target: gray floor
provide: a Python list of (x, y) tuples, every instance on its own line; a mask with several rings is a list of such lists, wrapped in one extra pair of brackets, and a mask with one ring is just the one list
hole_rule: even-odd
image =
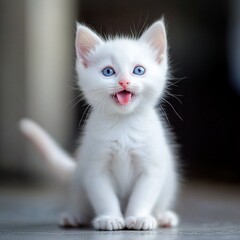
[(56, 222), (57, 216), (62, 209), (62, 195), (59, 191), (46, 189), (34, 188), (2, 188), (0, 191), (0, 239), (22, 239), (26, 240), (51, 239), (66, 239), (70, 240), (75, 239), (86, 239), (110, 240), (144, 239), (149, 240), (160, 239), (164, 240), (199, 239), (213, 240), (211, 239), (240, 239), (240, 190), (239, 186), (228, 186), (199, 183), (186, 183), (179, 197), (177, 209), (181, 217), (181, 223), (179, 227), (174, 229), (159, 229), (152, 231), (127, 231), (107, 232), (103, 231), (99, 232), (95, 231), (90, 228), (82, 229), (72, 229), (66, 230), (58, 228)]

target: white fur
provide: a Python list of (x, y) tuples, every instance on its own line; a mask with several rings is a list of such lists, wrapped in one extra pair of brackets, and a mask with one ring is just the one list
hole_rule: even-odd
[[(89, 103), (93, 108), (85, 127), (85, 133), (76, 154), (77, 163), (72, 182), (72, 200), (69, 204), (69, 212), (61, 217), (60, 226), (76, 226), (93, 222), (94, 229), (105, 230), (119, 230), (125, 228), (139, 230), (147, 230), (154, 229), (157, 225), (170, 227), (178, 224), (178, 218), (174, 213), (169, 211), (175, 198), (177, 187), (177, 176), (175, 168), (174, 153), (170, 145), (166, 129), (155, 110), (155, 106), (164, 92), (164, 88), (166, 84), (168, 66), (167, 59), (167, 43), (164, 25), (162, 21), (157, 21), (138, 39), (119, 38), (104, 41), (89, 29), (82, 25), (78, 25), (76, 43), (77, 60), (76, 67), (79, 78), (79, 85)], [(130, 83), (128, 88), (135, 96), (129, 104), (122, 106), (114, 101), (111, 95), (122, 90), (118, 82), (123, 79), (127, 79)], [(35, 124), (30, 130), (36, 133), (37, 143), (46, 140), (52, 144), (54, 153), (58, 148), (49, 140), (50, 136), (38, 134), (34, 129), (38, 128)], [(110, 77), (104, 77), (101, 71), (105, 66), (112, 66), (117, 73)], [(146, 70), (145, 74), (140, 76), (132, 74), (133, 68), (138, 65), (144, 66)], [(27, 132), (26, 128), (22, 128), (23, 132)], [(162, 44), (155, 44), (160, 40)], [(60, 165), (65, 161), (60, 161)]]
[(64, 151), (60, 148), (44, 129), (43, 129), (38, 125), (36, 123), (29, 119), (22, 119), (19, 124), (20, 129), (29, 140), (34, 143), (34, 144), (42, 155), (48, 160), (47, 163), (49, 166), (55, 173), (59, 178), (65, 181), (69, 179), (73, 173), (75, 169), (76, 165), (75, 161)]

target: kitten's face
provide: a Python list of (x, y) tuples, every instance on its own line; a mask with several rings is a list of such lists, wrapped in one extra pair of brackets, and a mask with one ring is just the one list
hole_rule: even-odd
[(76, 67), (79, 77), (79, 85), (89, 103), (100, 111), (106, 111), (110, 113), (115, 113), (128, 114), (147, 105), (155, 105), (165, 86), (167, 69), (167, 62), (166, 39), (163, 22), (156, 22), (143, 34), (141, 38), (136, 40), (123, 38), (113, 39), (115, 40), (104, 41), (89, 29), (81, 25), (78, 28), (78, 32), (76, 41), (77, 59)]

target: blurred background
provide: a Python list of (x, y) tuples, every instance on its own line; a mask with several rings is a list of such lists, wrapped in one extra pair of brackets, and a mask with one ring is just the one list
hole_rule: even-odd
[(147, 26), (164, 15), (167, 24), (169, 41), (172, 73), (175, 79), (171, 84), (171, 91), (178, 99), (171, 96), (167, 97), (170, 104), (163, 104), (168, 116), (170, 126), (176, 134), (179, 145), (180, 164), (185, 179), (236, 183), (240, 183), (240, 1), (236, 0), (225, 1), (189, 0), (147, 0), (116, 1), (110, 0), (20, 0), (0, 0), (0, 142), (0, 184), (19, 183), (25, 184), (46, 181), (48, 174), (40, 155), (25, 140), (18, 131), (18, 121), (23, 117), (32, 118), (40, 124), (68, 151), (73, 152), (76, 145), (78, 133), (82, 130), (80, 122), (86, 106), (81, 102), (77, 104), (78, 94), (76, 90), (74, 64), (75, 59), (74, 46), (75, 21), (85, 22), (101, 33), (120, 33), (140, 32)]

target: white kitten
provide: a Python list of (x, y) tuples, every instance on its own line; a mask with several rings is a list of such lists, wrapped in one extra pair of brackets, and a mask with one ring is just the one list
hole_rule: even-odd
[(52, 167), (60, 177), (67, 178), (72, 177), (71, 200), (68, 213), (63, 215), (60, 222), (61, 226), (70, 226), (74, 227), (92, 222), (95, 229), (102, 230), (119, 230), (125, 228), (139, 230), (149, 230), (159, 226), (171, 227), (178, 225), (178, 218), (170, 209), (175, 198), (178, 182), (175, 167), (173, 150), (170, 145), (166, 128), (156, 112), (155, 107), (163, 93), (166, 84), (168, 67), (167, 46), (167, 39), (164, 24), (162, 20), (156, 22), (143, 33), (139, 39), (123, 38), (116, 38), (105, 41), (89, 28), (80, 24), (77, 25), (76, 48), (77, 59), (76, 68), (79, 78), (78, 83), (88, 102), (93, 108), (85, 127), (85, 132), (76, 155), (77, 164), (62, 150), (58, 146), (42, 128), (30, 120), (22, 120), (20, 125), (23, 133), (31, 139), (44, 155)]

